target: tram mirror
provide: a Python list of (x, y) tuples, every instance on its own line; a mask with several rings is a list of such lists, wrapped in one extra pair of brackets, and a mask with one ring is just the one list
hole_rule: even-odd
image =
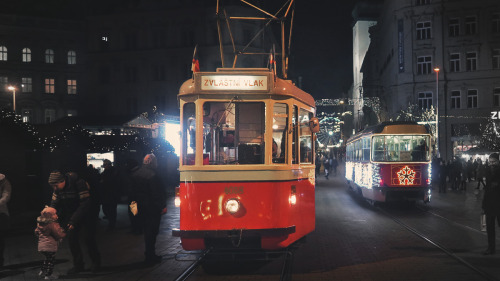
[(205, 117), (210, 115), (210, 103), (204, 103), (203, 106), (203, 116), (205, 116)]
[(320, 130), (319, 122), (318, 118), (314, 117), (309, 121), (309, 125), (311, 132), (316, 133), (318, 133)]

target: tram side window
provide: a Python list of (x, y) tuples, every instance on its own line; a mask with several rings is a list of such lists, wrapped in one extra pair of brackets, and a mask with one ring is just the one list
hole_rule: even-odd
[(364, 138), (362, 141), (363, 144), (362, 149), (363, 157), (363, 161), (369, 161), (370, 159), (370, 138)]
[(312, 163), (313, 159), (312, 146), (312, 133), (309, 126), (309, 122), (313, 116), (313, 113), (301, 108), (299, 112), (300, 136), (300, 163)]
[(287, 148), (288, 114), (288, 108), (286, 104), (280, 103), (275, 103), (273, 111), (273, 132), (272, 139), (273, 137), (272, 152), (272, 163), (286, 163)]
[(264, 121), (265, 113), (265, 105), (261, 102), (244, 103), (224, 102), (206, 102), (203, 107), (204, 109), (203, 126), (203, 134), (204, 144), (203, 148), (204, 158), (204, 165), (251, 164), (264, 164), (264, 137), (265, 125)]
[(293, 129), (292, 134), (292, 164), (297, 164), (299, 163), (298, 158), (298, 137), (299, 133), (298, 124), (298, 108), (297, 106), (293, 106), (292, 121), (292, 125)]
[(183, 135), (182, 141), (183, 159), (183, 165), (194, 165), (195, 163), (196, 139), (195, 135), (196, 131), (196, 127), (195, 104), (193, 103), (186, 103), (183, 107), (183, 132), (182, 137)]

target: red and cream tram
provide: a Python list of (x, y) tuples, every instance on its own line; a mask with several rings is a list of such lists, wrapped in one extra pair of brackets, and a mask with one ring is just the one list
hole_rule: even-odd
[(180, 157), (180, 185), (177, 190), (176, 205), (180, 207), (180, 229), (173, 229), (173, 236), (180, 236), (183, 249), (190, 250), (212, 248), (252, 248), (273, 249), (286, 247), (315, 229), (315, 197), (314, 134), (319, 128), (315, 113), (315, 103), (313, 97), (296, 87), (289, 81), (278, 78), (269, 69), (219, 69), (215, 72), (198, 72), (182, 85), (178, 97), (180, 102), (182, 147)]
[(346, 143), (346, 178), (350, 187), (359, 192), (365, 198), (371, 201), (378, 201), (383, 202), (400, 200), (419, 201), (429, 202), (431, 197), (431, 156), (429, 147), (430, 141), (430, 135), (427, 127), (413, 122), (385, 122), (378, 125), (367, 128), (353, 136)]

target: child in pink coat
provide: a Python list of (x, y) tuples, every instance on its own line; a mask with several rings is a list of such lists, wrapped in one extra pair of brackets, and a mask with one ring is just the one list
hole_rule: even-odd
[(37, 219), (37, 228), (35, 229), (35, 233), (38, 238), (38, 251), (45, 256), (45, 261), (43, 262), (39, 276), (45, 279), (57, 279), (57, 276), (52, 275), (54, 266), (55, 256), (58, 249), (58, 244), (66, 235), (64, 231), (57, 221), (58, 218), (56, 209), (47, 206), (42, 210), (41, 215)]

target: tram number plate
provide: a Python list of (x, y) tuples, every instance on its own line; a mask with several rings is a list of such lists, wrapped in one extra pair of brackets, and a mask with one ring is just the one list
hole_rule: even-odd
[(243, 194), (244, 192), (244, 187), (242, 186), (231, 187), (233, 186), (229, 187), (225, 187), (225, 193), (229, 195), (230, 194)]

